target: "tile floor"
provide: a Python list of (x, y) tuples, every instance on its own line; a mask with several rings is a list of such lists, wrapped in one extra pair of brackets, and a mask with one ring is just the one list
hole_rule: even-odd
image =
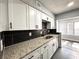
[(62, 40), (62, 48), (59, 48), (52, 58), (50, 59), (79, 59), (79, 43), (68, 41)]

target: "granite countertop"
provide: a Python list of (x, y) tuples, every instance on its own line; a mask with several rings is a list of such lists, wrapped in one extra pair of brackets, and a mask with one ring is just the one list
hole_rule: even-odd
[[(3, 54), (4, 59), (19, 59), (24, 56), (27, 55), (34, 50), (43, 45), (53, 39), (45, 39), (46, 36), (49, 36), (47, 35), (45, 36), (40, 37), (30, 40), (26, 41), (16, 44), (15, 44), (11, 46), (6, 47), (4, 50), (4, 56)], [(54, 37), (52, 38), (54, 38), (58, 35), (48, 34)]]

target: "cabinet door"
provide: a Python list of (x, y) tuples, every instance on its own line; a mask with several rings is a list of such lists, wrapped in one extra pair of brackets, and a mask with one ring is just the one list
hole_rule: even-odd
[(47, 44), (46, 44), (42, 46), (41, 49), (41, 59), (48, 59), (48, 49), (49, 49)]
[(43, 13), (40, 15), (42, 15), (42, 19), (45, 20), (47, 20), (47, 16)]
[(49, 42), (48, 45), (49, 49), (48, 50), (48, 59), (50, 59), (53, 55), (54, 54), (53, 49), (53, 43), (54, 45), (53, 41), (53, 40)]
[(40, 54), (38, 53), (32, 53), (28, 55), (21, 59), (40, 59)]
[(58, 48), (58, 37), (54, 38), (56, 39), (56, 48)]
[(55, 29), (55, 20), (52, 18), (50, 18), (51, 24), (51, 29)]
[(43, 59), (48, 59), (48, 51), (46, 51), (48, 50), (44, 51), (43, 55)]
[(54, 44), (53, 46), (54, 52), (57, 50), (58, 46), (58, 40), (56, 38), (53, 40)]
[(9, 17), (9, 29), (12, 30), (25, 30), (26, 28), (26, 21), (27, 17), (26, 19), (27, 13), (26, 15), (27, 11), (27, 5), (21, 1), (19, 0), (8, 0), (8, 11), (9, 15), (8, 13)]
[(40, 54), (36, 54), (32, 59), (40, 59)]
[(36, 15), (36, 11), (33, 7), (29, 6), (28, 10), (29, 8), (28, 12), (29, 11), (28, 15), (29, 19), (28, 17), (30, 28), (31, 29), (37, 29), (35, 27), (36, 21), (35, 23)]
[(40, 11), (36, 10), (36, 26), (35, 24), (36, 29), (39, 29), (37, 30), (42, 29), (42, 24), (41, 13)]

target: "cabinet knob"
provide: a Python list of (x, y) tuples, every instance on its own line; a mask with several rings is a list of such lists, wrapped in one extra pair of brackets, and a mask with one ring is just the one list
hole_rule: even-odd
[(44, 46), (45, 49), (47, 46)]
[(31, 59), (35, 56), (31, 56), (30, 58), (27, 59)]

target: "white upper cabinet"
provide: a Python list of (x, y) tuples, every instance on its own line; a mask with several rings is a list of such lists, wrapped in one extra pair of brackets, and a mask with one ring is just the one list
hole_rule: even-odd
[(42, 29), (42, 23), (41, 12), (37, 10), (36, 11), (36, 22), (35, 20), (36, 24), (35, 26), (37, 30)]
[(55, 29), (55, 21), (52, 17), (51, 20), (51, 29)]
[(28, 11), (28, 17), (30, 28), (31, 30), (36, 29), (35, 27), (36, 23), (35, 19), (36, 21), (36, 9), (32, 8), (34, 7), (29, 6)]
[(38, 30), (42, 29), (42, 20), (45, 20), (51, 22), (47, 25), (49, 26), (48, 29), (54, 29), (54, 23), (55, 25), (54, 20), (54, 19), (41, 12), (30, 6), (24, 3), (23, 1), (19, 0), (8, 0), (8, 12), (9, 26), (9, 30)]
[(30, 22), (28, 22), (30, 26), (29, 30), (30, 29), (31, 30), (35, 30), (33, 29), (38, 30), (42, 29), (42, 21), (41, 16), (41, 12), (37, 10), (30, 6), (29, 5), (28, 12), (28, 21)]
[(42, 29), (42, 25), (41, 12), (30, 6), (29, 6), (21, 1), (19, 0), (8, 0), (8, 9), (9, 23), (9, 30), (33, 30)]
[(12, 30), (25, 30), (26, 29), (26, 25), (27, 15), (27, 5), (22, 2), (23, 1), (17, 0), (8, 0), (8, 8), (9, 22), (9, 29)]
[(48, 20), (49, 18), (50, 24), (51, 24), (50, 29), (55, 29), (55, 20), (53, 18), (49, 17)]
[(43, 13), (41, 14), (42, 16), (42, 20), (47, 20), (47, 15)]
[(47, 25), (47, 29), (55, 29), (55, 23), (54, 18), (50, 18), (52, 17), (46, 15), (47, 20), (45, 20), (49, 23)]

